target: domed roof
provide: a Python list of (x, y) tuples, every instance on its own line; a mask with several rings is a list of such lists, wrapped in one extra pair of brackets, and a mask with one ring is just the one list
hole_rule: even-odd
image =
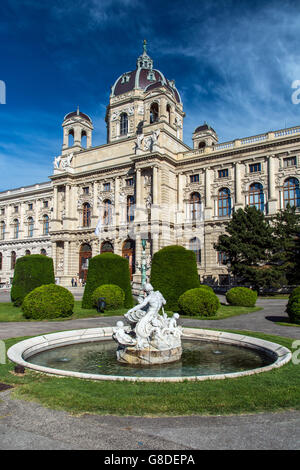
[(209, 125), (205, 122), (204, 123), (204, 124), (200, 126), (199, 126), (195, 129), (194, 134), (200, 132), (207, 130), (210, 130), (214, 132), (216, 131)]
[(80, 117), (86, 120), (90, 123), (92, 123), (92, 122), (91, 118), (87, 115), (79, 111), (79, 106), (76, 111), (68, 113), (64, 118), (64, 121), (70, 118), (75, 117)]
[(137, 65), (136, 70), (124, 73), (117, 79), (112, 88), (111, 92), (112, 96), (117, 96), (128, 92), (134, 89), (139, 89), (146, 91), (163, 86), (167, 88), (174, 96), (177, 102), (181, 103), (180, 95), (177, 89), (176, 89), (174, 80), (167, 80), (161, 71), (153, 68), (153, 61), (146, 52), (146, 41), (144, 41), (144, 50), (142, 55), (137, 60)]

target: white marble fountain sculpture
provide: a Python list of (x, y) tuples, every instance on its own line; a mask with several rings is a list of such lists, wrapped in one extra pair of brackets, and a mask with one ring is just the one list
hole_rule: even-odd
[[(154, 290), (151, 284), (147, 283), (144, 288), (147, 295), (138, 305), (131, 309), (124, 315), (126, 323), (118, 321), (113, 331), (113, 339), (118, 343), (117, 356), (118, 361), (125, 363), (136, 364), (159, 364), (177, 361), (181, 358), (182, 351), (181, 340), (182, 328), (176, 324), (179, 317), (179, 313), (174, 313), (173, 317), (169, 318), (165, 313), (163, 307), (166, 303), (166, 301), (160, 292)], [(158, 313), (162, 309), (163, 314)]]

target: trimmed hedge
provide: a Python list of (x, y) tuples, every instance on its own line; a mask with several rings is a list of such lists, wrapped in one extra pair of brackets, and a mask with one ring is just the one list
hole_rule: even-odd
[(184, 315), (194, 316), (198, 315), (207, 317), (215, 315), (220, 306), (220, 302), (217, 296), (212, 292), (208, 289), (204, 289), (201, 287), (193, 289), (187, 291), (179, 297), (178, 303), (180, 308), (181, 313)]
[(256, 303), (257, 297), (257, 292), (245, 287), (235, 287), (226, 292), (226, 299), (229, 304), (237, 306), (252, 307), (254, 307)]
[(14, 274), (11, 291), (11, 300), (15, 306), (20, 306), (22, 303), (26, 295), (37, 287), (47, 284), (54, 284), (55, 282), (53, 263), (53, 259), (43, 255), (35, 254), (25, 256), (17, 259), (14, 271)]
[(38, 287), (28, 294), (25, 297), (21, 308), (25, 317), (29, 319), (36, 319), (36, 320), (57, 318), (62, 317), (67, 317), (72, 315), (74, 306), (74, 298), (71, 292), (67, 289), (61, 286), (54, 284), (49, 284)]
[(205, 289), (210, 292), (214, 293), (214, 292), (213, 288), (207, 285), (201, 284), (199, 288)]
[(129, 308), (133, 307), (133, 300), (131, 288), (129, 264), (127, 259), (112, 253), (104, 253), (94, 257), (89, 260), (89, 266), (82, 303), (82, 308), (87, 308), (85, 309), (93, 308), (93, 302), (92, 295), (96, 288), (105, 284), (113, 284), (119, 286), (124, 291), (125, 295), (124, 307)]
[(300, 324), (300, 287), (296, 287), (292, 292), (289, 297), (289, 299), (286, 310), (287, 313), (291, 322), (296, 324)]
[(96, 307), (97, 305), (97, 300), (101, 297), (105, 297), (106, 307), (107, 310), (116, 310), (124, 307), (125, 294), (123, 290), (119, 286), (112, 284), (105, 284), (95, 289), (92, 295), (93, 306)]
[(153, 286), (155, 290), (159, 290), (167, 301), (165, 309), (176, 311), (178, 308), (178, 300), (181, 295), (188, 290), (194, 288), (198, 288), (200, 284), (198, 275), (196, 257), (194, 252), (186, 249), (182, 246), (172, 245), (164, 248), (155, 253), (152, 260), (150, 282)]

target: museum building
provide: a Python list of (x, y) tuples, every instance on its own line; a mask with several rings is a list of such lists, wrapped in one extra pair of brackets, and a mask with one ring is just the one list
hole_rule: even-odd
[(51, 181), (6, 191), (0, 192), (0, 285), (11, 282), (16, 259), (21, 256), (39, 253), (53, 257), (57, 283), (70, 286), (72, 277), (86, 279), (89, 259), (99, 253), (113, 252), (128, 259), (134, 287), (140, 282), (140, 268), (143, 240), (147, 240), (146, 249), (149, 260), (154, 253), (165, 246), (173, 244), (181, 245), (195, 252), (201, 281), (228, 284), (228, 271), (223, 254), (216, 251), (214, 246), (234, 211), (247, 205), (254, 206), (270, 216), (289, 204), (300, 208), (300, 126), (220, 143), (216, 131), (206, 123), (196, 128), (192, 136), (193, 149), (183, 142), (183, 122), (185, 115), (180, 95), (173, 80), (168, 80), (161, 71), (153, 68), (153, 61), (148, 55), (145, 42), (143, 53), (138, 57), (135, 70), (121, 74), (112, 87), (105, 119), (107, 127), (107, 144), (92, 147), (93, 124), (91, 118), (79, 110), (67, 114), (63, 121), (63, 143), (60, 155), (54, 158)]

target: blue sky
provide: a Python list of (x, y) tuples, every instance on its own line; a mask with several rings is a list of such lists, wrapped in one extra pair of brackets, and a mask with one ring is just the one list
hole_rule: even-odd
[(120, 74), (134, 69), (137, 57), (142, 51), (143, 38), (148, 40), (148, 52), (154, 61), (154, 67), (160, 69), (168, 79), (174, 79), (181, 94), (186, 114), (184, 125), (184, 140), (190, 146), (193, 129), (206, 120), (218, 132), (220, 142), (300, 124), (300, 106), (292, 103), (292, 82), (300, 79), (300, 5), (299, 1), (186, 0), (53, 0), (49, 2), (37, 0), (0, 0), (0, 79), (6, 83), (6, 104), (0, 104), (0, 191), (45, 181), (52, 172), (52, 159), (60, 153), (62, 142), (62, 122), (64, 115), (76, 109), (77, 105), (92, 118), (94, 126), (93, 145), (102, 145), (106, 140), (105, 113), (111, 86)]

